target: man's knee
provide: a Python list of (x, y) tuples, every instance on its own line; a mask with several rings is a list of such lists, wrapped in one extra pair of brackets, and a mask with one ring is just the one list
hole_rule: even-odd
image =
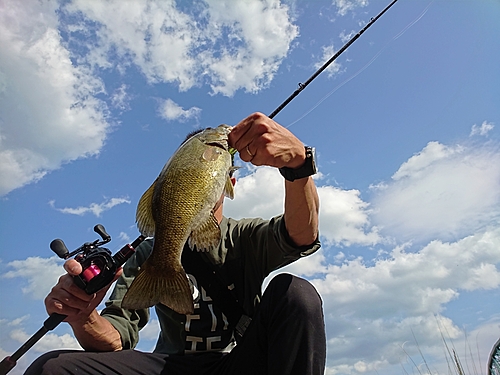
[(279, 274), (273, 278), (268, 286), (269, 290), (273, 296), (273, 299), (278, 298), (283, 298), (288, 306), (296, 312), (307, 315), (322, 317), (322, 300), (315, 288), (310, 282), (304, 279), (286, 273), (284, 274)]
[(82, 351), (68, 350), (56, 350), (44, 354), (37, 358), (28, 368), (25, 373), (25, 375), (30, 375), (51, 374), (58, 373), (58, 370), (61, 370), (62, 366), (61, 367), (62, 360), (60, 356), (63, 354), (74, 353), (82, 353)]

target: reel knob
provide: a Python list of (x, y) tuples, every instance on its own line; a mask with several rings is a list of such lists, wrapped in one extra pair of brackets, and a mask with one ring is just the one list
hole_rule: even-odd
[(103, 225), (101, 224), (97, 224), (96, 226), (95, 224), (94, 230), (96, 233), (100, 235), (103, 240), (104, 241), (108, 242), (111, 240), (111, 236), (107, 233)]
[(50, 247), (53, 252), (57, 254), (60, 258), (65, 259), (68, 257), (69, 252), (64, 242), (60, 239), (55, 239), (50, 243)]

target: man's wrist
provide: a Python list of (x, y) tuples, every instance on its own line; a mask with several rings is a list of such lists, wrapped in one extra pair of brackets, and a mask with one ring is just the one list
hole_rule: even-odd
[(296, 180), (308, 177), (317, 173), (317, 170), (315, 160), (315, 150), (313, 147), (305, 146), (305, 160), (302, 166), (295, 168), (283, 167), (278, 169), (285, 179), (292, 182)]

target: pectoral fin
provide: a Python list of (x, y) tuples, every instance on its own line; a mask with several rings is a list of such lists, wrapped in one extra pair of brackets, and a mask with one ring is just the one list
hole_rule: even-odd
[(191, 249), (194, 249), (195, 245), (198, 251), (208, 251), (215, 248), (219, 245), (221, 237), (220, 228), (218, 222), (211, 211), (209, 218), (199, 226), (193, 230), (188, 240), (188, 244)]

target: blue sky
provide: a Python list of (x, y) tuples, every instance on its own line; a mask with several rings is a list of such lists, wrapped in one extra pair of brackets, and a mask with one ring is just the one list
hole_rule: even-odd
[[(307, 278), (317, 287), (324, 300), (328, 345), (327, 374), (396, 374), (416, 372), (423, 362), (420, 349), (433, 372), (448, 373), (441, 334), (457, 351), (469, 373), (483, 373), (490, 350), (500, 335), (500, 147), (500, 46), (499, 1), (399, 0), (393, 7), (275, 118), (307, 144), (316, 147), (320, 173), (316, 180), (321, 200), (320, 221), (322, 251), (291, 266), (286, 270)], [(113, 239), (109, 246), (113, 252), (138, 235), (134, 220), (136, 204), (186, 134), (194, 128), (236, 123), (254, 111), (269, 114), (286, 98), (388, 2), (360, 0), (312, 1), (183, 1), (4, 1), (0, 5), (0, 160), (1, 270), (0, 358), (13, 353), (46, 319), (43, 299), (62, 272), (62, 263), (48, 248), (53, 238), (62, 238), (70, 250), (97, 238), (92, 226), (102, 222)], [(282, 211), (283, 180), (273, 168), (256, 168), (241, 161), (234, 201), (225, 201), (225, 215), (235, 217), (270, 217)], [(65, 323), (51, 333), (21, 359), (12, 374), (20, 373), (40, 352), (63, 347), (79, 347)], [(140, 350), (152, 350), (159, 330), (154, 319), (141, 334)]]

